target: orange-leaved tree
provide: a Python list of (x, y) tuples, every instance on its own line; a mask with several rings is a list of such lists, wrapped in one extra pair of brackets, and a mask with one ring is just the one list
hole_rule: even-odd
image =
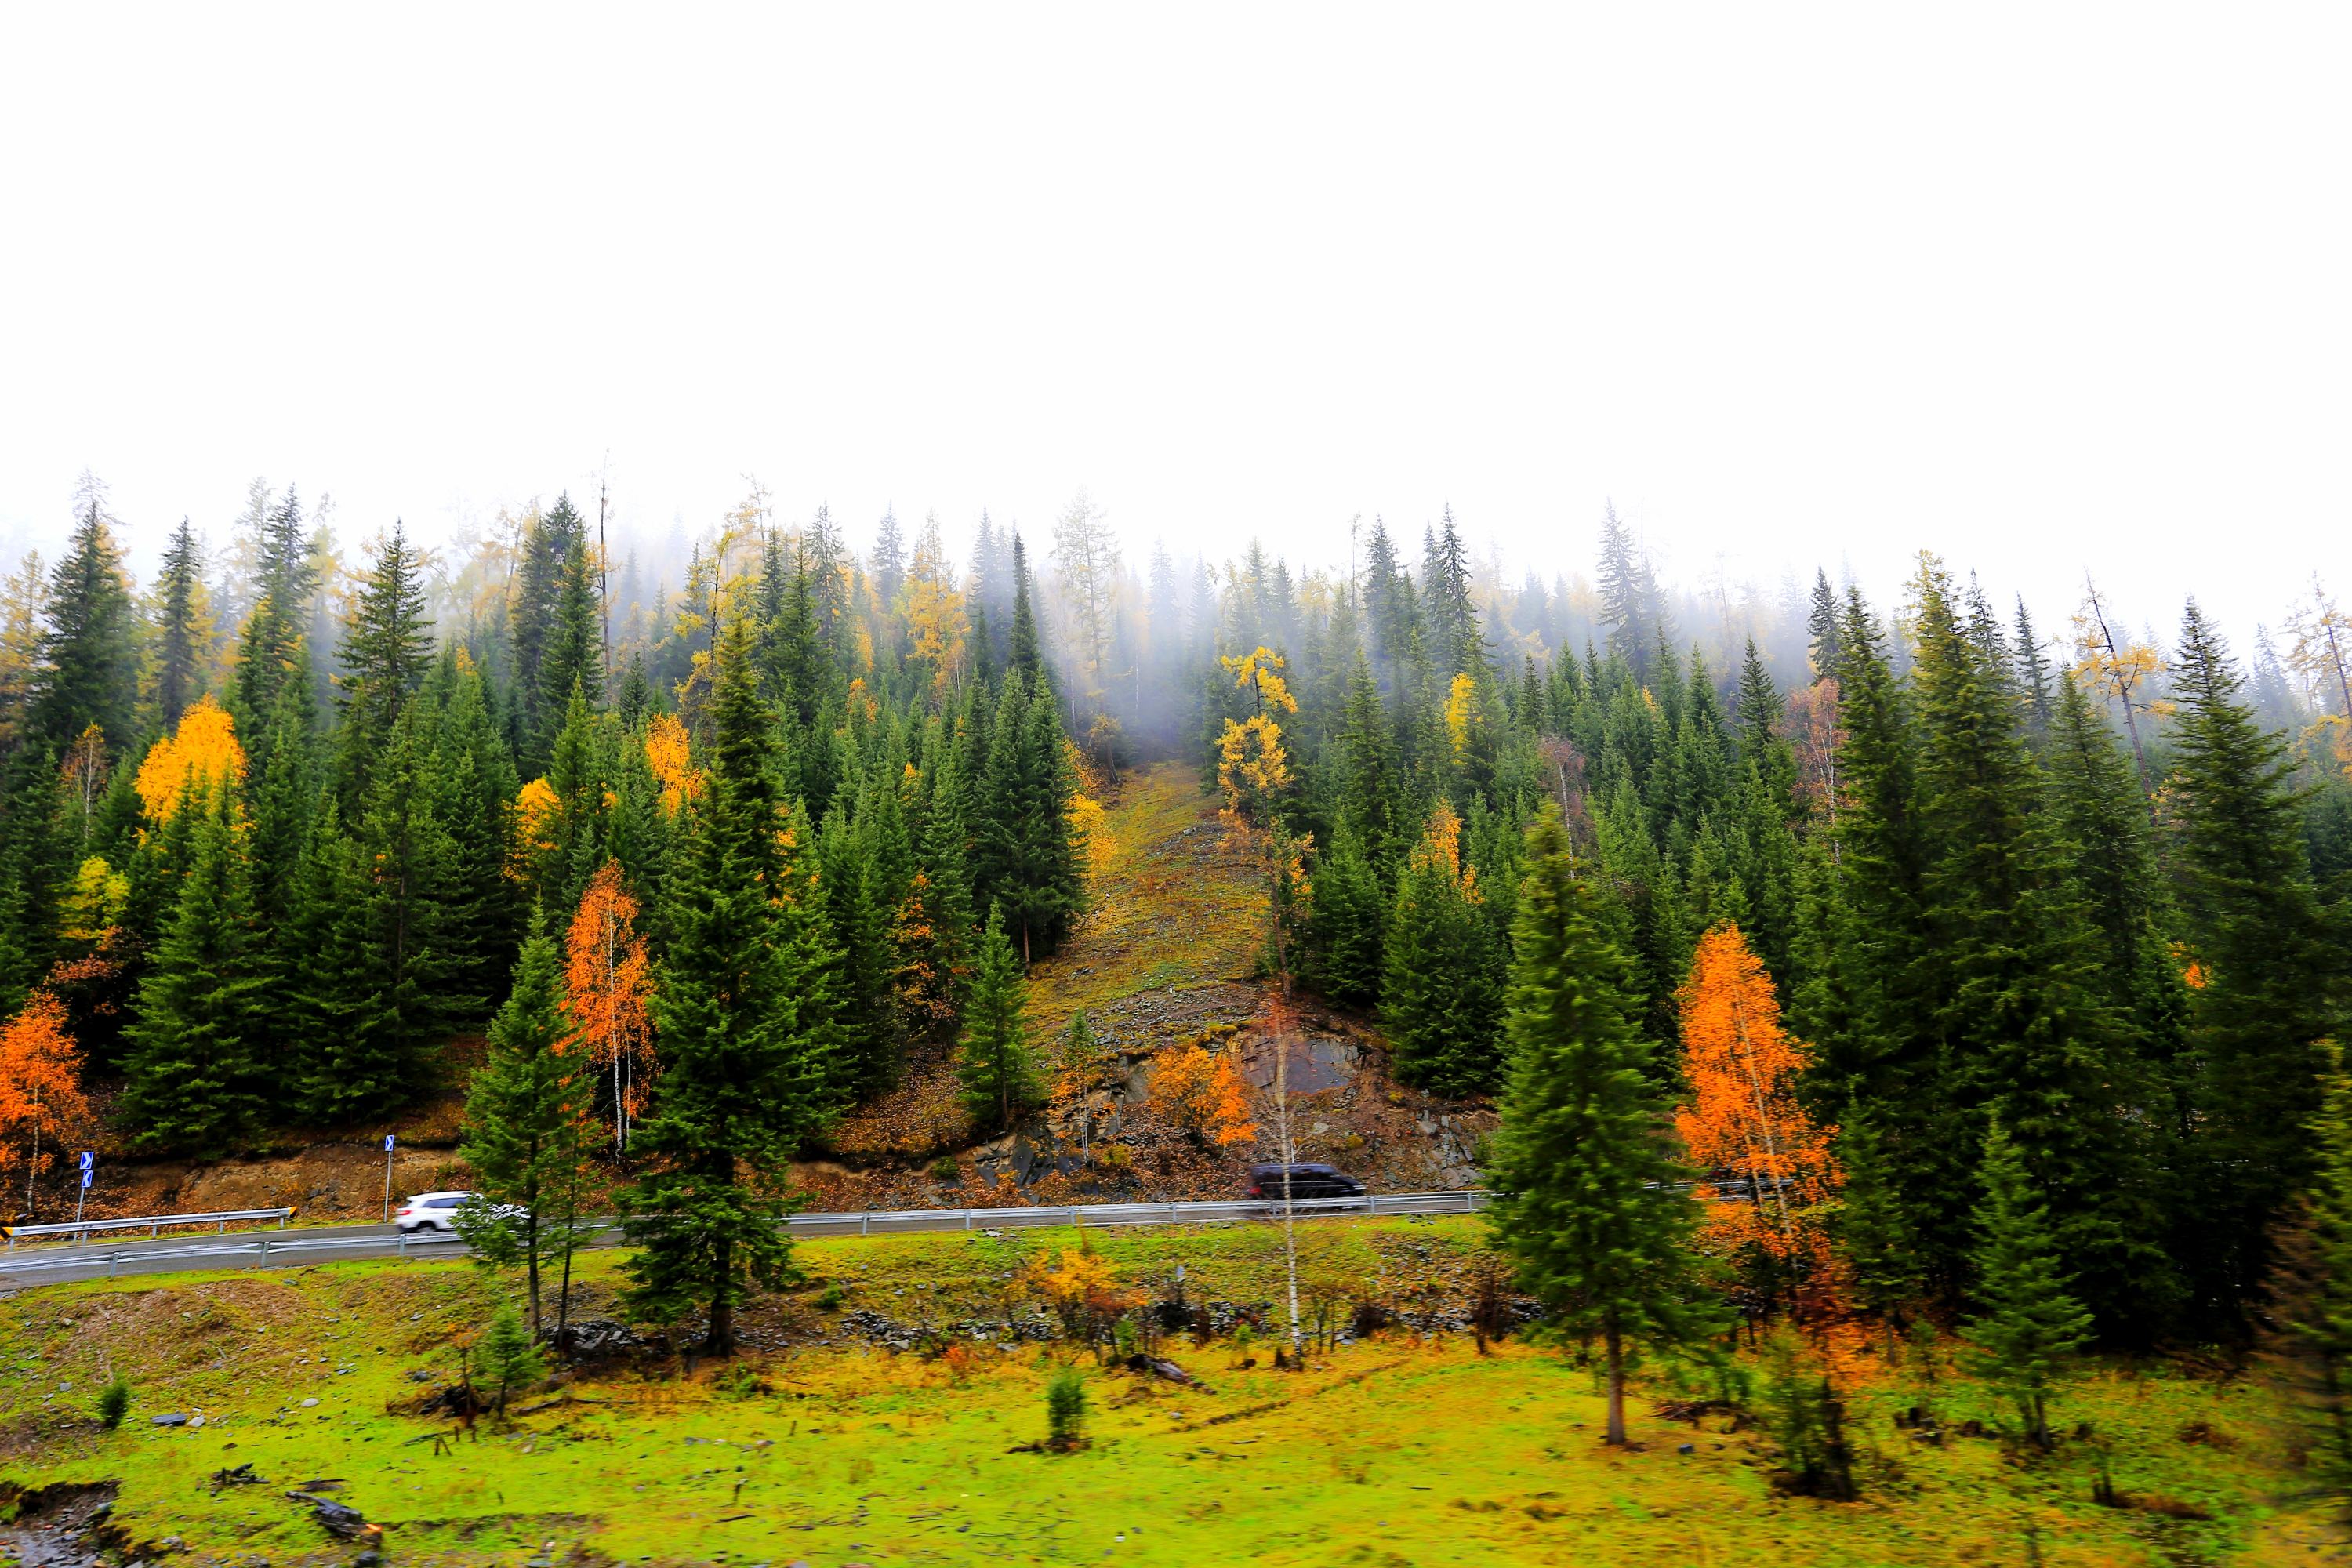
[(649, 1000), (652, 989), (645, 939), (635, 927), (640, 903), (627, 889), (617, 861), (609, 858), (588, 883), (569, 929), (563, 1010), (596, 1070), (609, 1074), (614, 1120), (614, 1152), (625, 1153), (629, 1123), (643, 1112), (651, 1083)]
[(1722, 1201), (1706, 1205), (1709, 1228), (1738, 1243), (1750, 1243), (1806, 1282), (1822, 1283), (1826, 1248), (1822, 1208), (1841, 1180), (1830, 1146), (1836, 1129), (1817, 1124), (1795, 1100), (1795, 1082), (1811, 1060), (1811, 1047), (1785, 1029), (1770, 977), (1735, 923), (1724, 922), (1702, 937), (1687, 978), (1677, 994), (1690, 1101), (1676, 1110), (1676, 1123), (1695, 1164), (1722, 1176)]
[(44, 989), (33, 992), (15, 1017), (0, 1029), (0, 1170), (13, 1177), (14, 1167), (21, 1162), (26, 1171), (25, 1211), (32, 1211), (34, 1179), (53, 1162), (65, 1138), (89, 1120), (89, 1107), (79, 1087), (80, 1051), (68, 1031), (66, 1011), (55, 995)]
[(1157, 1117), (1189, 1134), (1204, 1151), (1252, 1139), (1257, 1130), (1250, 1119), (1246, 1089), (1230, 1057), (1192, 1041), (1161, 1049), (1153, 1058), (1148, 1084), (1148, 1107)]

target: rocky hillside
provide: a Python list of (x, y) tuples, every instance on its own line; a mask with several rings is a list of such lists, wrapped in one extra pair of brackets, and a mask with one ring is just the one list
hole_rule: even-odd
[[(980, 1141), (961, 1105), (950, 1043), (919, 1047), (898, 1090), (847, 1118), (798, 1175), (820, 1208), (1211, 1195), (1232, 1191), (1243, 1165), (1274, 1154), (1273, 1115), (1263, 1100), (1275, 1078), (1276, 1037), (1269, 1026), (1268, 987), (1253, 974), (1265, 903), (1247, 868), (1225, 844), (1213, 803), (1188, 767), (1164, 763), (1132, 773), (1107, 796), (1107, 841), (1096, 846), (1088, 910), (1063, 951), (1034, 966), (1028, 985), (1031, 1036), (1043, 1046), (1082, 1008), (1118, 1064), (1113, 1084), (1086, 1105), (1036, 1114), (1010, 1137)], [(218, 1163), (134, 1159), (122, 1148), (103, 1150), (89, 1211), (96, 1215), (287, 1205), (313, 1219), (356, 1220), (381, 1213), (384, 1184), (383, 1134), (395, 1134), (393, 1195), (467, 1182), (456, 1149), (464, 1081), (479, 1052), (478, 1041), (452, 1044), (446, 1090), (400, 1118), (378, 1126), (284, 1138), (277, 1151)], [(1387, 1047), (1370, 1022), (1305, 1001), (1286, 1039), (1299, 1157), (1331, 1161), (1388, 1191), (1473, 1184), (1480, 1142), (1494, 1123), (1490, 1108), (1436, 1100), (1396, 1086), (1387, 1074)], [(1152, 1119), (1145, 1106), (1153, 1058), (1166, 1047), (1197, 1041), (1231, 1053), (1253, 1092), (1259, 1137), (1211, 1154)]]

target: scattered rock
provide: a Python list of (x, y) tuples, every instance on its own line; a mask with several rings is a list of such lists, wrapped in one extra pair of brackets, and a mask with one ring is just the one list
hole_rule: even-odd
[(316, 1396), (306, 1397), (299, 1402), (299, 1408), (313, 1408), (320, 1403)]
[(152, 1419), (152, 1425), (163, 1427), (175, 1427), (184, 1426), (188, 1424), (189, 1418), (186, 1415), (179, 1413), (156, 1415)]
[(284, 1493), (289, 1500), (310, 1506), (318, 1523), (331, 1534), (341, 1540), (351, 1541), (378, 1534), (378, 1527), (371, 1525), (358, 1510), (328, 1499), (300, 1491)]
[(1687, 1442), (1677, 1445), (1675, 1452), (1680, 1456), (1691, 1456), (1695, 1451), (1695, 1444)]

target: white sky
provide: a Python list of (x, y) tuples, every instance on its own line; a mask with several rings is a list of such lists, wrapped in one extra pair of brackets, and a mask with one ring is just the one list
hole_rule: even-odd
[(1280, 6), (1138, 7), (29, 6), (0, 12), (0, 540), (49, 544), (85, 465), (108, 479), (142, 563), (184, 510), (219, 540), (254, 474), (332, 494), (347, 542), (402, 514), (425, 535), (590, 479), (608, 447), (619, 503), (641, 528), (711, 522), (758, 474), (790, 517), (828, 500), (862, 547), (886, 502), (966, 531), (982, 505), (1038, 532), (1080, 484), (1135, 541), (1225, 552), (1255, 532), (1294, 559), (1344, 560), (1349, 518), (1381, 512), (1412, 534), (1449, 500), (1470, 533), (1549, 569), (1586, 567), (1604, 499), (1640, 521), (1681, 579), (1845, 562), (1883, 594), (1922, 544), (2063, 613), (2088, 563), (2143, 617), (2168, 628), (2191, 588), (2236, 626), (2277, 617), (2317, 568), (2352, 595), (2349, 12), (2341, 6)]

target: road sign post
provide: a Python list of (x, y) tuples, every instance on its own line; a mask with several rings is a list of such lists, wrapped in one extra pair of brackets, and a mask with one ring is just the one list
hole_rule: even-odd
[(87, 1192), (92, 1184), (94, 1163), (94, 1151), (83, 1151), (79, 1157), (79, 1182), (78, 1189), (75, 1222), (78, 1226), (82, 1220), (84, 1201)]
[(385, 1222), (389, 1223), (389, 1203), (392, 1185), (394, 1153), (395, 1143), (395, 1135), (386, 1133), (383, 1142), (383, 1147), (386, 1157), (383, 1198), (383, 1215)]

